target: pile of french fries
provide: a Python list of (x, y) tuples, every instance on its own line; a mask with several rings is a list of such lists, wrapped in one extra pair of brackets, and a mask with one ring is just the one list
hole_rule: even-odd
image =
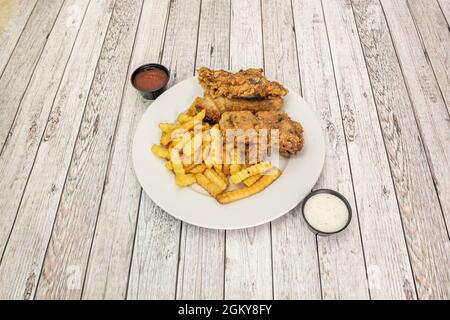
[[(262, 191), (281, 175), (280, 170), (267, 161), (258, 162), (252, 165), (247, 165), (240, 158), (237, 151), (234, 147), (229, 150), (223, 145), (223, 136), (218, 124), (211, 125), (203, 121), (205, 117), (205, 110), (198, 112), (191, 106), (187, 111), (179, 114), (176, 123), (160, 123), (159, 126), (162, 132), (160, 144), (154, 144), (151, 149), (153, 154), (167, 161), (165, 166), (175, 174), (175, 182), (180, 187), (186, 187), (196, 183), (205, 190), (221, 204), (225, 204), (249, 197)], [(238, 186), (233, 190), (229, 190), (231, 185)]]

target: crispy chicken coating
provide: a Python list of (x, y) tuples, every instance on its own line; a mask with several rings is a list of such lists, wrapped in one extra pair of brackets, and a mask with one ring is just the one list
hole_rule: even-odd
[(206, 119), (212, 122), (216, 123), (220, 120), (222, 113), (229, 111), (249, 111), (253, 112), (262, 111), (278, 111), (283, 105), (283, 101), (281, 97), (277, 98), (264, 100), (244, 99), (230, 99), (222, 97), (213, 98), (208, 96), (202, 98), (198, 97), (194, 102), (194, 105), (197, 111), (204, 109), (206, 110)]
[(205, 67), (201, 67), (198, 71), (198, 79), (205, 92), (205, 96), (209, 96), (213, 98), (221, 97), (225, 97), (229, 99), (239, 98), (246, 99), (275, 99), (284, 96), (288, 93), (287, 89), (277, 82), (269, 81), (264, 75), (262, 69), (251, 68), (234, 73), (222, 70), (211, 70)]
[(278, 146), (280, 154), (287, 156), (294, 155), (302, 149), (304, 143), (303, 130), (302, 126), (297, 122), (291, 119), (287, 114), (287, 113), (275, 111), (261, 111), (254, 114), (250, 111), (224, 112), (220, 118), (219, 126), (224, 133), (228, 129), (241, 129), (244, 131), (250, 129), (254, 129), (257, 131), (261, 129), (265, 129), (269, 130), (274, 129), (279, 129), (279, 141)]

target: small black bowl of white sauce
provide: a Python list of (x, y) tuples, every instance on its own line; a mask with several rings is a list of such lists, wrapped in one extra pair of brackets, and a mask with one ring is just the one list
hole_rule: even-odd
[(325, 236), (333, 235), (342, 231), (349, 225), (352, 217), (352, 212), (350, 204), (343, 195), (336, 191), (328, 189), (317, 189), (306, 196), (302, 204), (302, 213), (305, 221), (310, 229), (317, 234)]

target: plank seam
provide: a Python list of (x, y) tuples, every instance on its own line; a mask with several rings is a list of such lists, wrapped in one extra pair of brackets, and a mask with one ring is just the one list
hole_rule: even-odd
[(332, 51), (331, 50), (331, 46), (328, 33), (328, 28), (324, 11), (323, 4), (323, 0), (321, 0), (321, 6), (324, 22), (326, 33), (329, 50), (335, 83), (336, 94), (339, 104), (339, 108), (341, 121), (344, 133), (344, 141), (345, 141), (347, 157), (350, 175), (351, 177), (353, 194), (356, 212), (356, 215), (358, 223), (358, 227), (360, 235), (361, 247), (362, 248), (364, 264), (366, 272), (366, 276), (367, 284), (369, 299), (372, 300), (367, 269), (366, 255), (365, 253), (363, 237), (362, 236), (360, 220), (359, 216), (359, 212), (353, 179), (352, 167), (351, 165), (350, 158), (348, 150), (348, 144), (346, 136), (346, 131), (344, 123), (342, 117), (342, 106), (341, 99), (338, 93), (338, 86), (335, 73), (335, 69)]
[[(126, 287), (125, 296), (125, 300), (128, 300), (128, 295), (132, 266), (133, 262), (134, 252), (137, 235), (137, 231), (140, 214), (140, 210), (143, 191), (143, 189), (141, 188), (139, 196), (137, 211), (134, 236), (131, 253)], [(160, 50), (158, 59), (161, 63), (164, 50), (164, 44), (166, 40), (167, 31), (167, 27), (169, 19), (170, 13), (171, 4), (172, 0), (168, 0), (168, 5), (166, 17), (164, 27), (164, 31), (163, 38), (160, 44)], [(133, 60), (133, 54), (131, 58)], [(139, 281), (138, 284), (139, 287)]]
[[(432, 71), (434, 77), (442, 99), (447, 108), (446, 107), (447, 111), (450, 117), (450, 112), (449, 107), (450, 107), (445, 99), (442, 89), (435, 72), (433, 64), (428, 54), (428, 51), (417, 23), (416, 19), (410, 6), (409, 1), (406, 1), (406, 5), (408, 9), (408, 12), (412, 20), (421, 45), (424, 56)], [(445, 15), (444, 18), (445, 20)]]
[(389, 24), (383, 5), (380, 0), (380, 3), (379, 1), (389, 33), (389, 36), (394, 49), (395, 54), (397, 58), (404, 83), (408, 94), (408, 98), (410, 102), (415, 121), (417, 126), (420, 138), (421, 144), (427, 160), (427, 170), (431, 177), (441, 210), (448, 237), (450, 238), (448, 226), (445, 218), (443, 209), (435, 179), (432, 172), (430, 163), (431, 161), (430, 156), (427, 151), (425, 147), (422, 130), (417, 118), (416, 112), (414, 107), (414, 102), (411, 94), (410, 89), (406, 80), (404, 72), (398, 53), (396, 45), (393, 39)]
[[(21, 205), (29, 179), (33, 170), (34, 166), (40, 146), (42, 142), (45, 130), (45, 128), (41, 137), (38, 147), (34, 156), (33, 162), (28, 175), (27, 180), (23, 189), (20, 201), (19, 202), (14, 219), (13, 224), (10, 231), (2, 253), (0, 260), (0, 266), (3, 259), (4, 254), (8, 245), (9, 240), (13, 230)], [(80, 26), (74, 39), (70, 53), (65, 65), (64, 69), (63, 74), (65, 74), (67, 66), (73, 51), (76, 41), (87, 11), (87, 8), (83, 16), (81, 21)], [(61, 81), (59, 82), (54, 98), (53, 96), (52, 107), (54, 104), (61, 85)], [(50, 117), (51, 109), (47, 118), (47, 124)]]
[(392, 184), (394, 191), (400, 222), (402, 229), (404, 244), (406, 248), (411, 273), (413, 277), (414, 285), (416, 296), (418, 299), (418, 293), (415, 279), (414, 274), (414, 270), (412, 266), (408, 244), (406, 238), (401, 210), (398, 198), (397, 189), (394, 180), (393, 176), (391, 163), (389, 159), (385, 138), (381, 124), (380, 118), (377, 106), (378, 105), (375, 98), (374, 91), (368, 68), (367, 63), (366, 57), (365, 57), (359, 32), (357, 26), (352, 2), (350, 6), (352, 12), (353, 24), (357, 32), (358, 37), (360, 46), (359, 47), (364, 60), (364, 64), (369, 82), (372, 98), (371, 100), (373, 101), (375, 106), (380, 132), (382, 137), (385, 154), (388, 163), (390, 176)]
[(0, 78), (2, 77), (5, 70), (10, 61), (11, 58), (21, 38), (23, 33), (27, 26), (32, 15), (35, 10), (38, 1), (36, 1), (29, 15), (25, 24), (20, 33), (19, 37), (18, 37), (13, 49), (11, 52), (10, 56), (9, 56), (5, 65), (3, 69), (0, 73)]
[[(100, 196), (100, 200), (98, 208), (92, 237), (88, 255), (83, 279), (82, 288), (80, 294), (80, 300), (83, 297), (86, 279), (93, 245), (99, 216), (102, 205), (105, 188), (108, 174), (110, 170), (110, 160), (112, 155), (113, 147), (113, 142), (116, 136), (119, 119), (123, 104), (123, 99), (125, 92), (125, 88), (129, 78), (126, 78), (122, 87), (122, 93), (114, 129), (113, 137), (112, 139), (107, 162), (108, 166), (104, 175), (104, 180)], [(132, 49), (130, 53), (130, 57), (128, 63), (127, 72), (127, 76), (130, 72), (131, 62), (136, 42), (137, 35), (137, 31), (142, 15), (144, 1), (141, 2), (141, 8), (139, 16), (134, 35)]]
[[(52, 226), (51, 232), (48, 241), (43, 260), (40, 267), (39, 277), (36, 284), (34, 295), (34, 299), (35, 299), (39, 286), (42, 275), (43, 269), (48, 252), (49, 246), (51, 242), (52, 237), (57, 219), (57, 214), (55, 216)], [(71, 158), (64, 182), (56, 212), (56, 214), (60, 207), (64, 188), (67, 182), (67, 178), (69, 173), (69, 169), (72, 162), (73, 162), (76, 144), (76, 139), (72, 149)], [(81, 129), (82, 123), (82, 119), (84, 118), (86, 111), (86, 106), (88, 102), (95, 76), (95, 70), (92, 77), (90, 88), (88, 92), (87, 98), (84, 104), (83, 114), (80, 122), (77, 137), (79, 136)], [(105, 34), (101, 48), (103, 48), (106, 38), (106, 34), (111, 22), (113, 13), (115, 9), (116, 0), (114, 0), (114, 5), (109, 18), (108, 25), (106, 29)], [(97, 70), (101, 55), (101, 50), (100, 50), (95, 69)]]
[[(25, 88), (21, 96), (17, 105), (16, 111), (13, 118), (9, 129), (4, 142), (3, 143), (0, 152), (0, 156), (2, 155), (3, 151), (9, 140), (11, 131), (14, 125), (22, 103), (24, 97), (27, 91), (35, 73), (35, 71), (41, 59), (43, 53), (48, 42), (49, 35), (51, 34), (57, 21), (62, 9), (63, 5), (65, 1), (62, 1), (57, 14), (50, 30), (47, 36), (44, 44), (41, 50), (34, 66), (32, 72)], [(5, 70), (10, 60), (13, 55), (13, 51), (4, 69)], [(16, 42), (18, 43), (20, 39)], [(21, 34), (22, 36), (23, 30)]]

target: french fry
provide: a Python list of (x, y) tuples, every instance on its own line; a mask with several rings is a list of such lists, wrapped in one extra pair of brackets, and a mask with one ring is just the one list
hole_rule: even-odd
[(225, 163), (224, 162), (222, 170), (223, 172), (226, 176), (230, 175), (230, 165)]
[(216, 171), (212, 169), (206, 169), (204, 172), (204, 174), (209, 180), (215, 184), (223, 191), (228, 187), (227, 183), (222, 179), (220, 175), (218, 175)]
[(216, 184), (212, 182), (204, 175), (200, 173), (199, 173), (195, 175), (195, 176), (197, 183), (211, 195), (214, 197), (215, 197), (223, 191), (216, 185)]
[(222, 152), (223, 147), (222, 134), (220, 130), (218, 125), (216, 124), (210, 129), (211, 141), (211, 149), (210, 153), (211, 161), (214, 164), (221, 164), (222, 162), (223, 150)]
[(183, 135), (176, 140), (173, 140), (176, 142), (174, 148), (179, 151), (183, 149), (186, 144), (190, 143), (191, 139), (191, 135), (190, 132), (185, 132)]
[(172, 171), (174, 170), (173, 165), (171, 161), (167, 161), (165, 165), (166, 168)]
[(231, 181), (235, 184), (237, 184), (241, 182), (247, 178), (254, 175), (259, 174), (271, 168), (272, 166), (270, 162), (261, 162), (261, 163), (251, 166), (231, 175)]
[(249, 197), (253, 195), (262, 191), (277, 179), (281, 175), (281, 171), (277, 168), (275, 168), (268, 173), (264, 175), (256, 182), (252, 186), (227, 192), (220, 194), (216, 196), (217, 201), (222, 204), (225, 204)]
[(173, 171), (174, 171), (176, 175), (181, 175), (185, 174), (185, 171), (182, 163), (181, 160), (179, 152), (177, 149), (172, 149), (170, 153), (170, 159), (172, 163), (173, 167)]
[(192, 119), (192, 117), (184, 113), (180, 113), (177, 118), (177, 122), (178, 121), (182, 124)]
[(168, 159), (170, 159), (170, 155), (168, 149), (160, 145), (154, 144), (153, 144), (151, 148), (152, 153), (161, 158)]
[(188, 171), (191, 173), (195, 174), (199, 173), (203, 173), (204, 172), (206, 168), (205, 164), (201, 163), (203, 164), (196, 165), (195, 167)]
[(194, 175), (192, 174), (184, 174), (182, 175), (176, 175), (175, 180), (177, 185), (181, 187), (185, 187), (190, 185), (196, 182), (196, 179)]
[(224, 173), (223, 171), (219, 170), (216, 168), (213, 169), (216, 171), (216, 172), (226, 184), (228, 188), (229, 183), (228, 178)]
[(233, 175), (241, 171), (241, 165), (237, 164), (232, 164), (229, 166), (230, 170), (230, 174)]
[(159, 127), (163, 133), (166, 133), (174, 130), (180, 126), (178, 124), (166, 123), (161, 123), (160, 122)]
[(181, 125), (180, 128), (187, 130), (194, 128), (195, 124), (202, 121), (204, 119), (206, 112), (204, 109), (201, 111), (189, 120)]
[(213, 166), (214, 168), (215, 169), (221, 172), (222, 170), (222, 164), (218, 163), (220, 164), (215, 163)]
[(170, 144), (171, 144), (172, 140), (175, 140), (181, 136), (185, 131), (179, 127), (176, 128), (176, 129), (168, 131), (163, 133), (160, 140), (161, 145), (166, 146)]
[(184, 166), (185, 172), (190, 172), (190, 170), (192, 170), (195, 166), (196, 168), (196, 164), (194, 163), (190, 163), (192, 164), (185, 164)]
[(256, 175), (251, 176), (243, 180), (243, 183), (248, 187), (250, 187), (252, 185), (261, 178), (261, 175), (260, 174), (256, 174)]
[(196, 150), (202, 146), (202, 134), (196, 134), (193, 139), (192, 139), (187, 143), (184, 145), (183, 150), (183, 154), (187, 155), (191, 155), (195, 153)]

